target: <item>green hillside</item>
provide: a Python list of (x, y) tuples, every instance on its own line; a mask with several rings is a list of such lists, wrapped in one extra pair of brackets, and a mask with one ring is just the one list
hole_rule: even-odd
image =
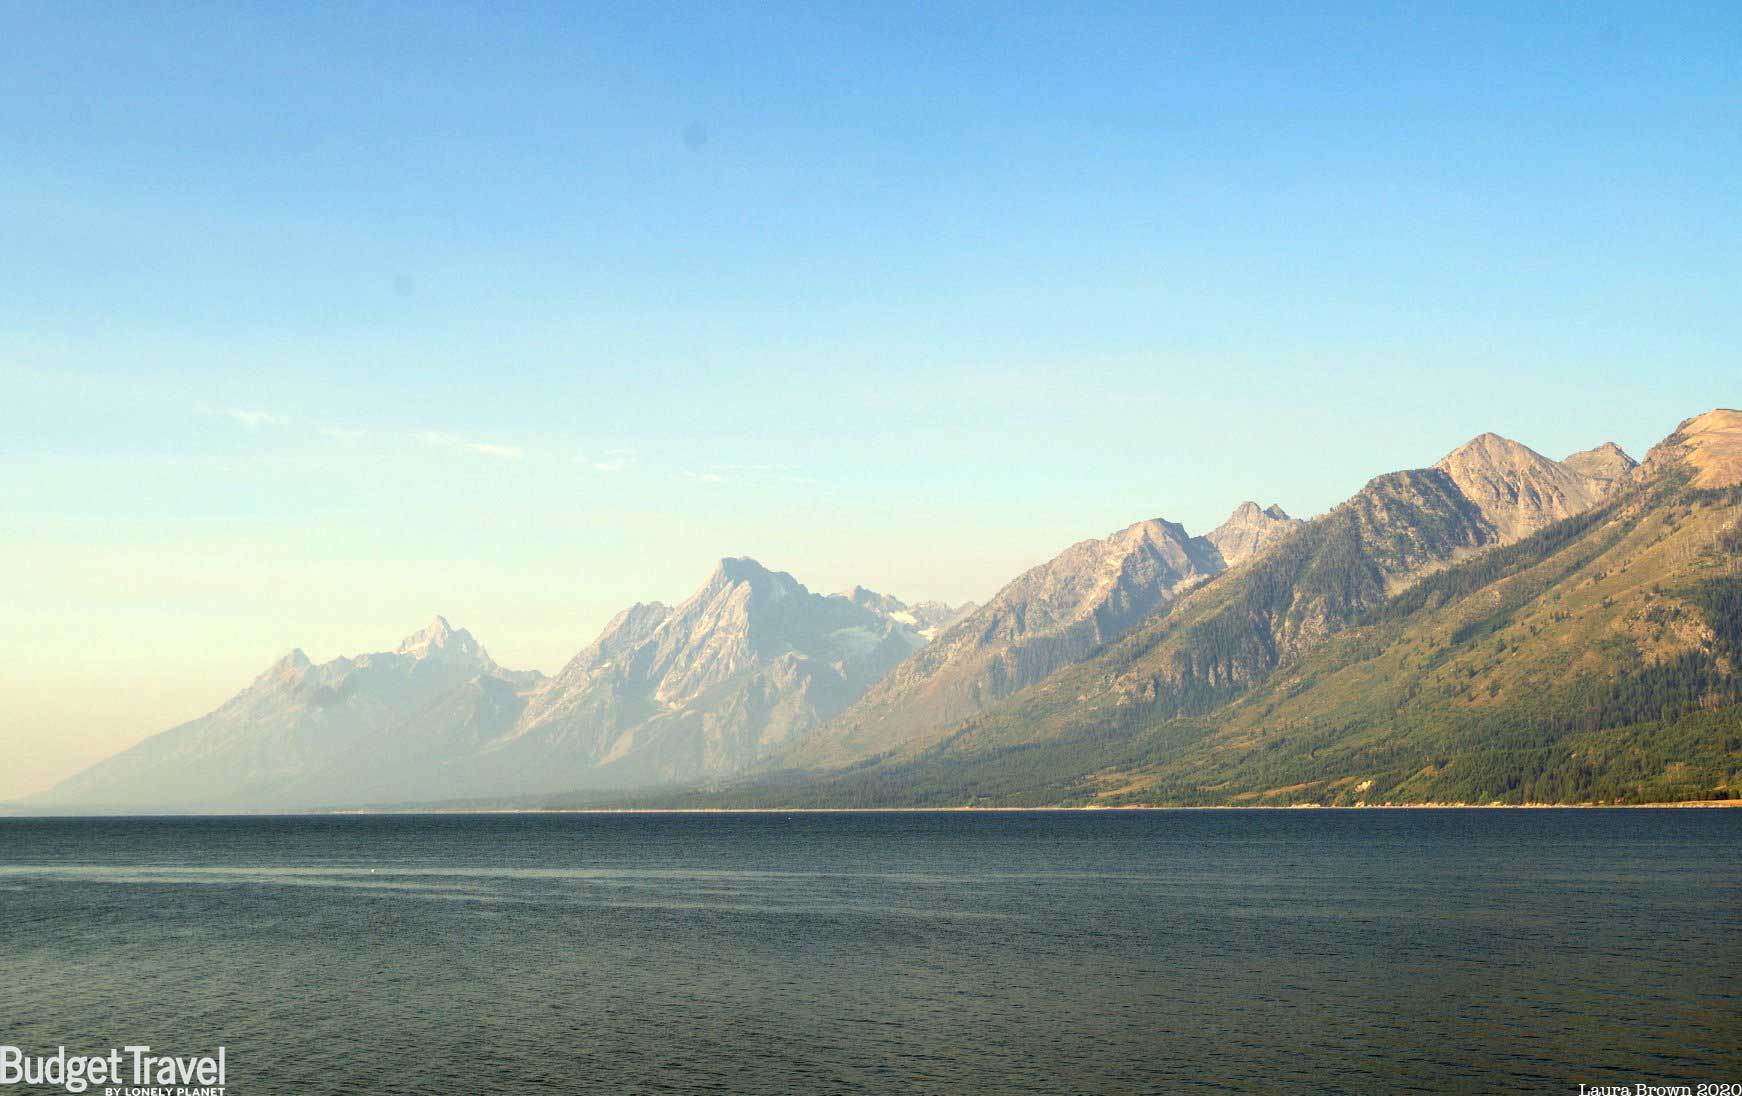
[(1742, 522), (1742, 488), (1695, 489), (1674, 469), (1585, 514), (1557, 523), (1520, 542), (1435, 568), (1481, 543), (1480, 525), (1425, 472), (1388, 475), (1251, 566), (1224, 576), (1117, 644), (959, 727), (945, 742), (915, 755), (891, 754), (830, 774), (783, 774), (697, 798), (713, 804), (1302, 804), (1465, 802), (1643, 802), (1742, 797)]

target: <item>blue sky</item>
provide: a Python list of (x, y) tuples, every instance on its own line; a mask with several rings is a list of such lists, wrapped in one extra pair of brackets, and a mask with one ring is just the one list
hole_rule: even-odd
[(683, 597), (721, 554), (752, 554), (822, 590), (859, 581), (907, 597), (978, 598), (1070, 542), (1158, 514), (1203, 531), (1245, 497), (1312, 515), (1384, 470), (1426, 464), (1478, 431), (1498, 430), (1556, 456), (1612, 438), (1637, 454), (1687, 414), (1742, 402), (1736, 349), (1742, 332), (1742, 9), (1728, 5), (686, 5), (13, 5), (0, 8), (0, 595), (0, 735), (17, 741), (16, 792), (217, 703), (293, 644), (319, 658), (391, 645), (437, 610), (473, 629), (505, 664), (553, 669), (628, 602)]

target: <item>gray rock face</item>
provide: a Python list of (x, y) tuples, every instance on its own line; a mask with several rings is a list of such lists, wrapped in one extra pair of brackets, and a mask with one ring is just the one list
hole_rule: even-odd
[(540, 683), (542, 674), (503, 670), (470, 634), (439, 617), (429, 627), (408, 637), (396, 650), (313, 664), (300, 649), (290, 653), (214, 712), (159, 734), (67, 780), (39, 799), (43, 803), (145, 808), (251, 806), (280, 802), (282, 790), (320, 773), (352, 751), (358, 741), (384, 731), (469, 682), (510, 692)]

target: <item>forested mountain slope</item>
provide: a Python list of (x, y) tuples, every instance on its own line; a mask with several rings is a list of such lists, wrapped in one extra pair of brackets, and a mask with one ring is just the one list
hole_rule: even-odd
[(1736, 791), (1742, 724), (1737, 672), (1742, 656), (1742, 488), (1725, 482), (1742, 414), (1718, 411), (1685, 424), (1597, 505), (1509, 545), (1442, 468), (1382, 476), (1349, 502), (1300, 530), (1252, 566), (1207, 584), (1102, 652), (956, 726), (947, 739), (922, 751), (894, 751), (843, 770), (777, 777), (755, 796), (813, 802), (1252, 803), (1647, 801), (1728, 796)]
[(1133, 660), (1121, 688), (1135, 690), (1170, 715), (1201, 712), (1229, 698), (1324, 637), (1338, 632), (1369, 607), (1421, 576), (1598, 505), (1631, 469), (1632, 461), (1612, 444), (1575, 456), (1590, 472), (1550, 459), (1515, 441), (1489, 432), (1453, 450), (1432, 468), (1383, 475), (1329, 514), (1304, 524), (1248, 501), (1207, 537), (1191, 537), (1171, 521), (1142, 522), (1101, 541), (1084, 541), (1024, 575), (894, 671), (847, 711), (806, 735), (774, 763), (791, 769), (841, 769), (878, 758), (904, 757), (946, 741), (988, 714), (1015, 705), (1028, 714), (1021, 724), (1048, 724), (1128, 701), (1123, 695), (1104, 696), (1096, 683), (1081, 684), (1077, 664)]

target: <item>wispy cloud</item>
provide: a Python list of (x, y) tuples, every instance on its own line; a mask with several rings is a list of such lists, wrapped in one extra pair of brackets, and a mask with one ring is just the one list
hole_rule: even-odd
[(359, 428), (331, 426), (323, 426), (318, 428), (318, 433), (324, 437), (347, 444), (355, 444), (363, 440), (367, 435), (367, 431)]
[(416, 434), (416, 440), (425, 445), (467, 452), (492, 459), (516, 461), (524, 459), (526, 451), (520, 446), (481, 441), (448, 432), (424, 431)]
[(727, 474), (776, 474), (797, 472), (798, 465), (764, 463), (760, 464), (726, 463), (714, 463), (707, 466), (711, 470)]
[(812, 478), (802, 475), (800, 466), (792, 464), (760, 463), (710, 463), (698, 469), (681, 469), (681, 476), (699, 483), (716, 484), (731, 481), (747, 481), (754, 480), (801, 484), (816, 482)]
[(603, 473), (618, 473), (635, 466), (639, 460), (638, 450), (627, 448), (610, 449), (597, 456), (578, 458), (590, 465), (593, 470)]
[(286, 416), (259, 409), (236, 407), (223, 407), (217, 408), (201, 405), (195, 409), (203, 414), (224, 418), (251, 429), (257, 429), (264, 426), (285, 425), (291, 420)]

